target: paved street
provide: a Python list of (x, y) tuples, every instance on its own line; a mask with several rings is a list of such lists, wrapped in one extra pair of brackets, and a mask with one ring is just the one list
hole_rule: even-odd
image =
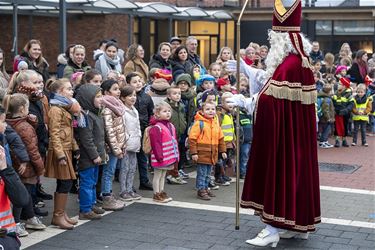
[[(186, 185), (179, 186), (166, 184), (167, 192), (174, 198), (174, 202), (163, 205), (155, 204), (152, 200), (152, 191), (139, 191), (145, 198), (137, 203), (132, 203), (120, 212), (107, 213), (101, 221), (82, 223), (72, 231), (65, 231), (50, 227), (44, 232), (31, 232), (30, 236), (22, 239), (24, 247), (31, 246), (27, 249), (164, 249), (248, 249), (253, 248), (244, 241), (253, 237), (260, 231), (263, 226), (258, 217), (251, 215), (251, 211), (241, 209), (240, 222), (240, 230), (234, 230), (234, 217), (235, 183), (228, 187), (222, 187), (214, 193), (218, 196), (209, 202), (202, 201), (195, 198), (196, 193), (194, 189), (195, 178), (191, 178)], [(282, 249), (375, 249), (375, 186), (373, 146), (375, 144), (375, 137), (368, 139), (370, 147), (359, 147), (319, 150), (319, 162), (354, 164), (362, 165), (359, 169), (351, 174), (321, 172), (321, 198), (323, 223), (319, 224), (316, 232), (310, 235), (309, 240), (280, 240), (278, 247)], [(70, 195), (68, 212), (72, 215), (77, 214), (78, 206), (75, 195)], [(45, 178), (46, 188), (52, 193), (55, 187), (54, 182)], [(52, 212), (52, 201), (47, 201), (47, 209)], [(45, 223), (49, 224), (51, 217), (41, 218)], [(194, 169), (190, 168), (191, 176), (195, 175)], [(113, 188), (118, 191), (118, 182)]]

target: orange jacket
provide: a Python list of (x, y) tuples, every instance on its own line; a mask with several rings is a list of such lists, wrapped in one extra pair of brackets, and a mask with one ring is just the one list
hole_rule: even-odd
[[(204, 164), (215, 165), (218, 160), (218, 153), (226, 153), (226, 148), (224, 140), (224, 135), (218, 121), (217, 116), (213, 119), (208, 119), (203, 116), (199, 111), (195, 116), (194, 122), (189, 134), (189, 140), (190, 152), (192, 155), (196, 154), (198, 155), (198, 159), (197, 163)], [(200, 123), (203, 122), (203, 129)]]

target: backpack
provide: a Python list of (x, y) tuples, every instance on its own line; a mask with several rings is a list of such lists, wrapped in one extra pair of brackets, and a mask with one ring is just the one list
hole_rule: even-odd
[[(185, 146), (187, 150), (188, 155), (187, 153), (188, 156), (190, 151), (189, 146), (189, 138), (187, 137), (185, 141)], [(204, 132), (203, 131), (204, 126), (204, 122), (201, 120), (199, 120), (200, 133)], [(193, 123), (188, 129), (187, 135), (188, 134), (189, 136), (191, 128), (194, 124), (195, 123)]]
[(150, 154), (152, 149), (151, 144), (149, 133), (150, 129), (155, 126), (157, 126), (160, 130), (161, 132), (162, 128), (159, 125), (155, 124), (156, 125), (151, 125), (145, 128), (144, 134), (142, 142), (142, 149), (145, 154)]
[(332, 98), (320, 97), (317, 100), (317, 110), (318, 118), (321, 119), (319, 118), (323, 117), (323, 108), (322, 110), (323, 105), (328, 106), (330, 105), (331, 99)]

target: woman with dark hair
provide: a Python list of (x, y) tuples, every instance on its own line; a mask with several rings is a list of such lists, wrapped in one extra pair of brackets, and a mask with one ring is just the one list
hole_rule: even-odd
[(64, 68), (67, 66), (68, 62), (68, 60), (72, 58), (73, 56), (73, 49), (75, 45), (76, 44), (72, 44), (68, 46), (64, 53), (59, 54), (57, 58), (58, 63), (57, 64), (57, 77), (58, 79), (63, 77), (64, 72)]
[(355, 60), (352, 66), (349, 70), (348, 73), (350, 76), (351, 81), (358, 84), (363, 83), (365, 83), (365, 79), (368, 74), (368, 65), (367, 61), (368, 57), (367, 52), (363, 50), (359, 50), (356, 54)]
[(147, 82), (149, 74), (149, 69), (148, 65), (144, 62), (144, 50), (142, 46), (138, 44), (132, 44), (128, 49), (127, 54), (126, 52), (126, 57), (128, 61), (125, 66), (124, 69), (124, 75), (126, 76), (130, 73), (134, 72), (138, 72), (142, 77), (144, 82)]
[(3, 88), (7, 88), (10, 78), (6, 71), (5, 66), (5, 62), (4, 53), (2, 49), (0, 47), (0, 87)]
[(172, 71), (172, 66), (169, 59), (170, 59), (171, 53), (171, 46), (170, 44), (166, 42), (162, 42), (159, 46), (158, 51), (158, 53), (152, 56), (151, 60), (150, 58), (149, 66), (150, 70), (154, 68), (163, 69), (169, 70)]
[(118, 47), (116, 43), (110, 41), (106, 44), (104, 54), (100, 55), (98, 59), (95, 64), (95, 69), (99, 71), (101, 74), (104, 80), (108, 78), (108, 73), (113, 70), (118, 72), (121, 73), (122, 71), (120, 61), (120, 59), (118, 55)]
[(17, 71), (18, 64), (22, 61), (25, 61), (28, 65), (28, 69), (34, 70), (35, 71), (42, 75), (43, 79), (44, 82), (48, 80), (50, 78), (49, 73), (49, 65), (46, 59), (43, 57), (42, 52), (42, 46), (40, 41), (35, 39), (31, 39), (33, 40), (28, 41), (25, 46), (24, 45), (23, 51), (19, 56), (15, 58), (14, 71)]
[(192, 72), (193, 65), (192, 64), (188, 59), (188, 51), (186, 47), (184, 46), (179, 46), (175, 51), (173, 55), (171, 63), (172, 65), (172, 73), (174, 81), (176, 81), (177, 77), (181, 74), (185, 73), (187, 74), (191, 74)]
[(72, 56), (73, 57), (69, 58), (67, 66), (64, 69), (64, 78), (70, 79), (73, 74), (77, 72), (85, 72), (91, 69), (91, 67), (87, 62), (85, 57), (86, 55), (86, 50), (84, 46), (82, 45), (75, 45), (72, 50)]

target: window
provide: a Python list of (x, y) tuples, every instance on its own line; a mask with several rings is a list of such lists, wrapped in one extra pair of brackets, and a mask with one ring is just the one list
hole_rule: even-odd
[(375, 30), (374, 25), (374, 21), (372, 20), (354, 20), (350, 21), (334, 21), (334, 35), (374, 35)]
[(316, 35), (331, 35), (332, 31), (332, 21), (316, 21), (316, 26), (315, 24), (316, 31)]

